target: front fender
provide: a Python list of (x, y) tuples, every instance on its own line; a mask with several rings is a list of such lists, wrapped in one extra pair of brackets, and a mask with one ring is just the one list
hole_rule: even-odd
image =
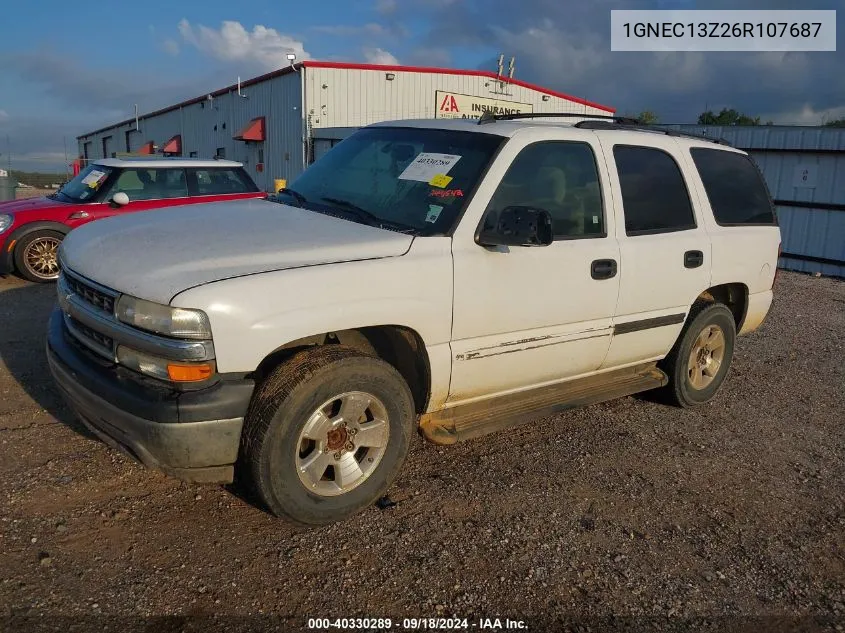
[(219, 372), (250, 372), (255, 370), (264, 358), (287, 343), (306, 337), (334, 331), (381, 325), (403, 326), (418, 332), (431, 357), (431, 348), (448, 344), (451, 336), (452, 280), (451, 242), (448, 237), (417, 238), (408, 253), (403, 256), (314, 266), (252, 275), (211, 283), (181, 292), (171, 302), (173, 306), (202, 309), (209, 315)]

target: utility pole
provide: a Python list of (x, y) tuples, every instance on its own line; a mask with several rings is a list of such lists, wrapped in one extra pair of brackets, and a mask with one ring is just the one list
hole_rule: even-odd
[(12, 164), (12, 157), (11, 150), (10, 137), (8, 134), (6, 135), (7, 149), (8, 169), (11, 176)]
[(67, 147), (66, 136), (63, 136), (64, 154), (65, 159), (66, 179), (70, 181), (70, 169), (68, 159)]

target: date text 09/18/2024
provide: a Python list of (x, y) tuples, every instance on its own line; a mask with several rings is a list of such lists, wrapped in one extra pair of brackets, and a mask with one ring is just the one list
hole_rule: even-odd
[(306, 622), (308, 630), (326, 631), (335, 629), (346, 630), (388, 630), (392, 629), (411, 630), (466, 630), (470, 629), (487, 630), (528, 630), (528, 625), (525, 621), (494, 617), (492, 618), (480, 618), (473, 620), (466, 618), (404, 618), (400, 621), (387, 618), (310, 618)]

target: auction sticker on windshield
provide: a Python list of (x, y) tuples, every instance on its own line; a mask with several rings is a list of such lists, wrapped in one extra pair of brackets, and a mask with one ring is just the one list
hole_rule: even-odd
[(444, 207), (440, 205), (429, 204), (429, 211), (426, 216), (425, 221), (429, 223), (433, 223), (437, 221)]
[(96, 188), (100, 183), (106, 175), (106, 173), (101, 171), (93, 170), (88, 174), (86, 176), (81, 182), (91, 188)]
[(416, 181), (428, 183), (437, 176), (445, 176), (460, 159), (462, 156), (437, 153), (430, 153), (424, 152), (419, 154), (415, 158), (398, 177), (399, 179)]
[(444, 174), (437, 174), (430, 180), (429, 184), (433, 186), (441, 188), (445, 188), (453, 179), (451, 176), (447, 176)]

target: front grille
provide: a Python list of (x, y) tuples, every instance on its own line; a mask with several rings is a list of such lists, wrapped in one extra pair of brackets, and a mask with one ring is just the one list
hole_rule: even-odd
[(64, 280), (69, 289), (80, 298), (88, 303), (101, 310), (110, 314), (114, 314), (115, 298), (83, 282), (77, 278), (69, 275), (65, 275)]
[(108, 360), (113, 361), (114, 357), (114, 340), (108, 336), (96, 331), (70, 316), (66, 314), (64, 318), (67, 330), (78, 343), (100, 356)]
[(107, 349), (112, 349), (114, 342), (112, 338), (106, 335), (96, 331), (73, 318), (69, 317), (72, 326), (80, 333), (90, 340)]

